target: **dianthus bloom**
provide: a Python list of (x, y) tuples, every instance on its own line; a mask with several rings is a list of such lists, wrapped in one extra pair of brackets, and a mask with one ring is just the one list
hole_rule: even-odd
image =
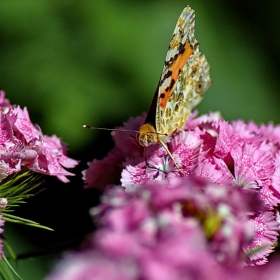
[(30, 170), (44, 174), (54, 176), (64, 182), (70, 181), (65, 177), (74, 175), (63, 168), (73, 168), (78, 162), (66, 156), (67, 149), (65, 144), (56, 136), (47, 136), (43, 134), (39, 127), (31, 122), (28, 112), (26, 108), (22, 109), (18, 106), (10, 104), (9, 100), (5, 99), (5, 93), (0, 90), (0, 181), (10, 175), (19, 172), (23, 166), (24, 167)]
[[(171, 136), (167, 146), (180, 170), (175, 165), (165, 149), (160, 145), (153, 145), (148, 147), (144, 159), (142, 147), (130, 139), (131, 133), (115, 131), (113, 135), (116, 146), (104, 160), (95, 160), (89, 164), (89, 169), (84, 172), (84, 177), (87, 188), (94, 187), (104, 190), (110, 183), (115, 184), (119, 181), (127, 194), (151, 184), (158, 182), (164, 188), (174, 188), (174, 179), (194, 177), (212, 184), (226, 186), (235, 193), (236, 188), (244, 191), (239, 195), (240, 203), (243, 199), (248, 203), (261, 205), (262, 209), (252, 207), (246, 214), (236, 208), (233, 212), (229, 200), (225, 200), (222, 208), (240, 223), (240, 228), (230, 225), (229, 220), (226, 224), (230, 229), (230, 238), (226, 238), (229, 229), (220, 220), (216, 221), (216, 214), (211, 215), (212, 207), (204, 211), (205, 220), (198, 220), (204, 223), (216, 222), (215, 233), (205, 230), (206, 234), (212, 236), (211, 243), (212, 253), (216, 251), (215, 260), (222, 264), (237, 263), (241, 256), (241, 251), (246, 254), (245, 263), (249, 265), (263, 264), (267, 262), (267, 257), (274, 249), (279, 232), (279, 221), (275, 207), (278, 205), (280, 197), (280, 127), (271, 124), (258, 126), (251, 121), (247, 124), (242, 121), (236, 121), (231, 124), (227, 122), (217, 113), (212, 113), (197, 118), (193, 115), (188, 121), (184, 131), (178, 132)], [(135, 119), (131, 119), (124, 125), (124, 129), (137, 130), (144, 121), (145, 115)], [(243, 224), (238, 217), (242, 217), (243, 213), (247, 228), (249, 223), (253, 233), (250, 240), (244, 232)], [(218, 192), (223, 192), (217, 187), (213, 187), (203, 194), (209, 199)], [(254, 201), (245, 199), (245, 194), (251, 192), (257, 195)], [(240, 238), (246, 240), (243, 244), (236, 242), (235, 238)], [(185, 189), (191, 188), (186, 184)]]
[(251, 190), (244, 190), (236, 186), (216, 185), (192, 176), (188, 178), (174, 178), (170, 180), (170, 185), (155, 182), (137, 186), (129, 193), (125, 192), (124, 188), (114, 186), (106, 190), (100, 205), (92, 210), (92, 214), (99, 223), (100, 227), (88, 242), (86, 250), (76, 254), (70, 254), (59, 264), (54, 272), (49, 276), (48, 280), (103, 279), (154, 279), (169, 280), (194, 279), (198, 280), (225, 279), (269, 279), (276, 274), (275, 269), (258, 271), (242, 269), (247, 256), (241, 248), (249, 245), (254, 236), (254, 230), (249, 218), (250, 213), (262, 211), (265, 206), (261, 203), (258, 194)]

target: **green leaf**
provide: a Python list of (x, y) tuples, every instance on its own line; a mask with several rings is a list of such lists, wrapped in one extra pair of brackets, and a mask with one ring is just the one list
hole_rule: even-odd
[(3, 213), (3, 219), (6, 221), (22, 224), (35, 227), (44, 229), (52, 231), (54, 230), (50, 228), (39, 224), (40, 223), (35, 222), (31, 220), (25, 219), (20, 217), (5, 213)]
[[(43, 226), (36, 222), (10, 214), (10, 213), (14, 211), (14, 207), (18, 207), (21, 203), (26, 203), (26, 199), (37, 194), (33, 191), (36, 189), (43, 183), (42, 175), (25, 169), (20, 172), (9, 176), (0, 182), (0, 198), (6, 198), (8, 202), (7, 206), (2, 206), (2, 211), (0, 211), (3, 220), (10, 222), (31, 226), (48, 230), (52, 231), (50, 227)], [(15, 275), (18, 279), (22, 279), (10, 264), (7, 258), (4, 255), (3, 258), (0, 262), (0, 279), (9, 280), (14, 280)], [(8, 242), (5, 240), (3, 240), (6, 250), (9, 252), (11, 260), (16, 260), (16, 256)]]
[(7, 251), (10, 255), (9, 259), (13, 259), (11, 260), (16, 261), (17, 258), (16, 255), (13, 250), (8, 241), (7, 243), (7, 240), (3, 239), (2, 239), (3, 241), (4, 246)]
[(2, 279), (5, 280), (15, 280), (14, 276), (18, 277), (17, 278), (22, 280), (22, 279), (14, 269), (9, 262), (5, 256), (3, 254), (2, 259), (0, 262), (0, 274)]
[(43, 183), (42, 176), (43, 175), (30, 171), (24, 169), (20, 172), (9, 176), (0, 182), (0, 197), (7, 198), (8, 200), (8, 204), (6, 208), (2, 212), (14, 212), (14, 207), (18, 207), (20, 204), (25, 203), (26, 199), (36, 194), (30, 192), (33, 191)]

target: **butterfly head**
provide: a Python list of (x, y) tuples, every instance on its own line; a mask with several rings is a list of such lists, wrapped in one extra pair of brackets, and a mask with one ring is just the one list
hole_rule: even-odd
[(137, 139), (140, 145), (144, 147), (148, 147), (148, 146), (153, 144), (157, 144), (160, 142), (159, 138), (160, 134), (158, 133), (157, 132), (154, 126), (148, 123), (146, 123), (141, 126), (137, 135)]

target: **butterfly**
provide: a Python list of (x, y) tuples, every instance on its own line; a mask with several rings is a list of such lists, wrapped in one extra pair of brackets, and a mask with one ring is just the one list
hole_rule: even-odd
[(211, 83), (209, 72), (210, 67), (204, 55), (199, 52), (199, 44), (195, 36), (195, 14), (193, 9), (187, 6), (182, 12), (178, 20), (170, 42), (163, 69), (156, 91), (145, 120), (144, 124), (140, 126), (139, 131), (132, 130), (100, 128), (83, 125), (84, 128), (118, 131), (128, 131), (137, 133), (136, 138), (141, 146), (145, 148), (153, 144), (161, 144), (165, 149), (179, 171), (180, 170), (166, 144), (174, 133), (184, 130), (184, 128), (193, 108), (201, 101), (204, 93), (209, 87)]
[(139, 144), (145, 148), (154, 144), (161, 144), (165, 149), (178, 169), (180, 170), (166, 144), (174, 133), (184, 130), (184, 128), (193, 108), (201, 101), (204, 93), (209, 87), (211, 83), (209, 72), (210, 67), (204, 55), (199, 52), (199, 44), (195, 36), (195, 14), (193, 9), (188, 6), (182, 12), (178, 20), (169, 46), (161, 76), (155, 93), (144, 123), (140, 127), (137, 137)]

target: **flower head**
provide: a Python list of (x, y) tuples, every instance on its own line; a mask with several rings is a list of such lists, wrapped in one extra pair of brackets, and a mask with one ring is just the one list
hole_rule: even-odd
[[(159, 279), (227, 279), (244, 279), (242, 269), (246, 255), (242, 249), (249, 245), (254, 236), (253, 227), (247, 213), (262, 211), (263, 207), (256, 193), (239, 188), (208, 183), (195, 177), (189, 178), (174, 178), (169, 185), (161, 183), (149, 183), (135, 188), (129, 192), (125, 192), (124, 187), (112, 186), (105, 191), (100, 205), (91, 211), (92, 215), (98, 222), (100, 226), (87, 244), (86, 250), (80, 253), (67, 255), (48, 279), (85, 279), (94, 274), (95, 279)], [(250, 275), (255, 275), (252, 271)]]
[(5, 97), (5, 93), (0, 90), (0, 174), (0, 181), (7, 176), (20, 171), (23, 166), (33, 171), (48, 175), (55, 176), (65, 183), (69, 181), (66, 176), (70, 176), (74, 175), (62, 167), (73, 168), (78, 162), (66, 156), (66, 147), (57, 136), (52, 136), (50, 137), (43, 134), (39, 127), (31, 122), (28, 112), (26, 108), (22, 109), (18, 106), (12, 105), (10, 103)]
[[(275, 207), (280, 201), (280, 169), (279, 128), (270, 124), (266, 126), (262, 125), (259, 127), (252, 122), (247, 124), (242, 121), (236, 121), (231, 124), (222, 119), (218, 112), (196, 118), (194, 113), (188, 121), (185, 130), (171, 135), (170, 140), (167, 144), (169, 152), (161, 145), (152, 145), (146, 148), (145, 154), (141, 151), (141, 147), (129, 139), (129, 135), (124, 134), (120, 131), (116, 132), (114, 138), (116, 146), (109, 156), (103, 160), (95, 163), (96, 167), (104, 164), (118, 166), (114, 173), (115, 182), (106, 180), (105, 184), (116, 183), (117, 178), (128, 193), (132, 192), (141, 186), (152, 183), (158, 182), (165, 186), (172, 186), (174, 179), (194, 176), (213, 183), (242, 189), (246, 192), (256, 192), (260, 204), (264, 207), (260, 213), (256, 210), (246, 214), (257, 233), (245, 251), (249, 254), (248, 264), (260, 264), (266, 262), (267, 255), (273, 250), (278, 234), (278, 227), (279, 223), (276, 219)], [(130, 119), (123, 128), (137, 130), (144, 119), (143, 115), (135, 119)], [(95, 177), (99, 177), (98, 169), (93, 170), (89, 169), (85, 172), (89, 178), (91, 173)], [(109, 157), (117, 152), (118, 156), (114, 162)], [(239, 230), (237, 226), (234, 231), (239, 235)], [(108, 178), (103, 170), (103, 178)], [(95, 187), (96, 183), (92, 182), (91, 187)], [(255, 222), (261, 219), (262, 223)], [(219, 241), (224, 239), (218, 236)], [(234, 225), (229, 223), (229, 227)], [(263, 249), (258, 251), (257, 248)]]

